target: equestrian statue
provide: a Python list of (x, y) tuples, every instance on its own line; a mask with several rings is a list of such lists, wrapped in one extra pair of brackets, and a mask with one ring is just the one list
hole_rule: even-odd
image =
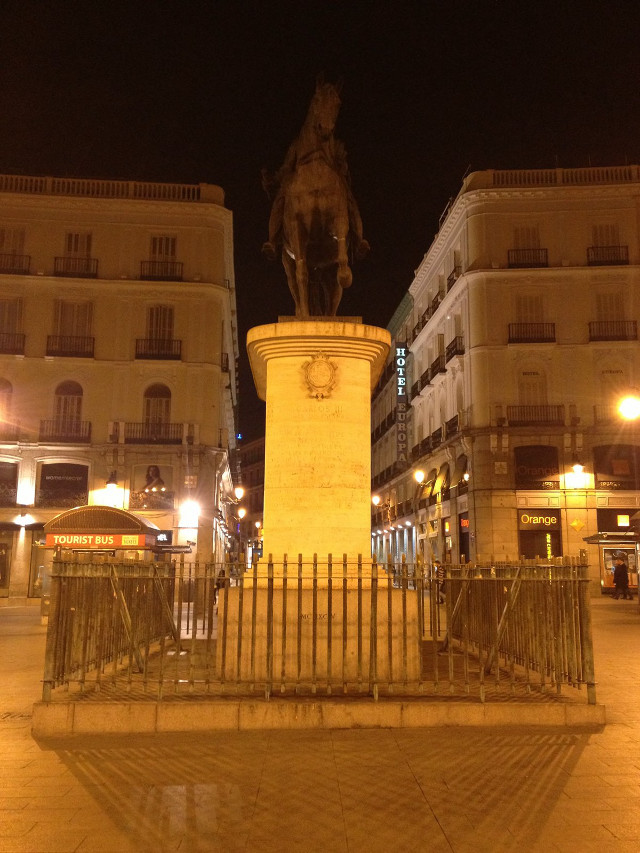
[(361, 216), (352, 193), (344, 145), (334, 138), (333, 133), (341, 102), (338, 86), (325, 82), (319, 77), (305, 121), (298, 136), (289, 148), (283, 165), (273, 177), (263, 170), (263, 185), (269, 197), (273, 199), (269, 223), (269, 239), (262, 247), (263, 254), (273, 261), (279, 248), (288, 283), (295, 305), (296, 318), (303, 319), (315, 316), (335, 316), (344, 290), (353, 283), (348, 254), (362, 259), (369, 250), (369, 243), (363, 239)]

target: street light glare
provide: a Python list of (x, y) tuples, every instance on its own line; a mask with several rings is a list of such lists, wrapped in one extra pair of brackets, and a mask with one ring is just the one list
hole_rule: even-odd
[(378, 506), (380, 503), (381, 499), (379, 495), (373, 495), (372, 498), (372, 502), (374, 506)]
[(618, 407), (618, 411), (621, 416), (622, 417), (627, 420), (634, 420), (640, 417), (640, 398), (634, 394), (630, 394), (623, 398), (620, 402)]
[(422, 484), (424, 480), (425, 476), (424, 471), (423, 471), (419, 469), (414, 472), (414, 478), (418, 484)]

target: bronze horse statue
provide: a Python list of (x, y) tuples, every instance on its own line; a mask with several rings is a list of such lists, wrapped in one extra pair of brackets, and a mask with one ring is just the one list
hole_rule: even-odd
[(263, 185), (270, 196), (275, 192), (269, 224), (269, 241), (263, 245), (262, 252), (273, 260), (279, 247), (290, 290), (294, 300), (297, 318), (307, 318), (311, 316), (335, 316), (344, 290), (352, 284), (352, 274), (349, 264), (349, 249), (358, 257), (363, 257), (370, 248), (362, 236), (362, 223), (357, 205), (351, 191), (345, 149), (341, 142), (334, 139), (333, 133), (341, 102), (338, 87), (319, 79), (305, 121), (297, 138), (289, 148), (283, 166), (272, 179), (263, 169)]

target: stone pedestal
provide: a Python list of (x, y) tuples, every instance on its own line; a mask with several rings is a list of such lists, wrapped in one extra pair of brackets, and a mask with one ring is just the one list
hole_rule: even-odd
[(371, 485), (370, 398), (390, 348), (390, 335), (386, 330), (362, 324), (358, 319), (316, 318), (305, 321), (282, 319), (277, 323), (253, 328), (248, 332), (247, 347), (257, 392), (266, 403), (265, 474), (262, 569), (270, 553), (277, 568), (285, 554), (292, 563), (302, 554), (305, 566), (309, 565), (315, 552), (323, 563), (331, 553), (337, 561), (345, 555), (354, 564), (359, 554), (368, 561), (371, 551)]

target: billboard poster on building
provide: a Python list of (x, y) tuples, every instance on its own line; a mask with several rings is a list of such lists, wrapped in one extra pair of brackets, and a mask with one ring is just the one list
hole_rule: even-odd
[(173, 469), (169, 466), (161, 466), (155, 462), (148, 464), (135, 466), (133, 470), (132, 483), (130, 495), (130, 509), (173, 509), (174, 503)]
[(67, 463), (44, 463), (40, 469), (39, 485), (37, 497), (37, 505), (42, 506), (71, 507), (86, 505), (88, 501), (88, 469), (86, 465)]
[(514, 447), (515, 463), (515, 488), (537, 490), (559, 489), (559, 472), (558, 449), (554, 446), (542, 445)]
[(612, 490), (638, 490), (638, 469), (637, 448), (630, 445), (607, 445), (594, 448), (595, 474), (595, 482), (596, 488)]

